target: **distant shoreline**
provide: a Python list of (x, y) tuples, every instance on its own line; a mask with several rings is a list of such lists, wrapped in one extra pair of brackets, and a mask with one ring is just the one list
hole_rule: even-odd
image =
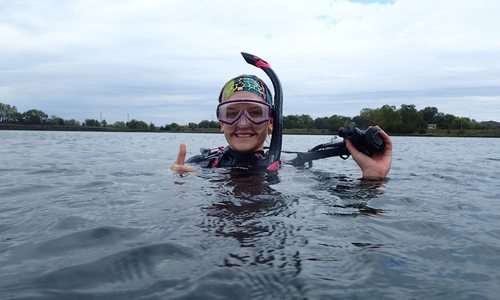
[[(149, 132), (158, 133), (220, 133), (219, 128), (178, 128), (174, 130), (137, 130), (125, 128), (97, 127), (53, 125), (28, 125), (6, 124), (0, 124), (0, 130), (20, 130), (43, 131), (62, 131), (107, 132), (141, 132), (145, 133)], [(391, 136), (411, 136), (434, 137), (487, 137), (500, 138), (500, 128), (493, 128), (491, 129), (475, 129), (459, 130), (455, 129), (445, 130), (441, 129), (429, 130), (425, 133), (401, 134), (390, 133)], [(296, 135), (335, 135), (337, 134), (323, 129), (285, 129), (283, 134)]]

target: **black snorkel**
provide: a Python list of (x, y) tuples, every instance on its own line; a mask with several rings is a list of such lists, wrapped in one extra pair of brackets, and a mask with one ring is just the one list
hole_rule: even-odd
[(268, 63), (257, 56), (242, 52), (241, 53), (246, 62), (263, 70), (271, 80), (274, 88), (274, 94), (272, 107), (273, 115), (273, 125), (272, 136), (267, 158), (261, 161), (260, 165), (255, 167), (264, 167), (269, 171), (275, 171), (279, 168), (282, 143), (283, 124), (282, 123), (282, 107), (283, 103), (282, 88), (281, 84), (276, 74)]

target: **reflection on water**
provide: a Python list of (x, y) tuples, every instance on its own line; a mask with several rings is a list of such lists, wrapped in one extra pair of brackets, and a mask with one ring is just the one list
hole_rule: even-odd
[(269, 195), (273, 193), (273, 190), (271, 186), (280, 182), (279, 175), (276, 173), (256, 172), (236, 170), (227, 170), (221, 169), (221, 171), (217, 173), (217, 175), (207, 179), (214, 184), (213, 186), (215, 191), (219, 191), (221, 196), (227, 195), (236, 197), (242, 199), (249, 198), (249, 199), (255, 196), (265, 195)]
[[(281, 183), (280, 174), (270, 173), (250, 173), (237, 170), (227, 171), (209, 171), (204, 172), (200, 177), (209, 183), (213, 197), (201, 208), (206, 216), (198, 225), (207, 233), (237, 241), (239, 246), (226, 254), (220, 265), (226, 267), (264, 265), (271, 267), (290, 276), (296, 276), (302, 272), (303, 256), (300, 249), (308, 244), (307, 232), (311, 230), (301, 217), (303, 208), (299, 202), (306, 197), (311, 199), (307, 201), (319, 201), (328, 208), (322, 215), (334, 217), (381, 214), (383, 210), (368, 206), (368, 201), (382, 194), (383, 183), (362, 181), (339, 175), (324, 172), (312, 171), (309, 175), (314, 183), (314, 190), (307, 189), (296, 195), (282, 193), (275, 188)], [(357, 247), (374, 247), (369, 243), (351, 243)], [(323, 278), (330, 278), (325, 273)], [(314, 221), (309, 216), (309, 222)], [(308, 256), (305, 260), (312, 260)]]
[(368, 201), (383, 194), (383, 189), (385, 180), (362, 180), (350, 178), (344, 175), (335, 174), (319, 171), (312, 171), (313, 178), (319, 183), (314, 190), (322, 191), (326, 191), (333, 196), (331, 199), (323, 199), (325, 204), (338, 210), (329, 214), (336, 216), (347, 216), (368, 215), (377, 215), (383, 213), (383, 209), (380, 209), (368, 206)]
[[(271, 187), (279, 182), (279, 174), (255, 173), (242, 172), (238, 170), (224, 171), (209, 180), (214, 192), (215, 197), (202, 208), (207, 217), (198, 225), (206, 231), (221, 237), (234, 239), (238, 242), (240, 247), (237, 252), (230, 252), (224, 259), (223, 265), (227, 267), (235, 266), (264, 264), (270, 266), (276, 266), (283, 269), (288, 267), (290, 257), (293, 261), (293, 266), (300, 266), (300, 259), (296, 253), (288, 254), (285, 247), (296, 228), (283, 221), (281, 216), (290, 210), (290, 200)], [(301, 270), (295, 270), (298, 274)]]

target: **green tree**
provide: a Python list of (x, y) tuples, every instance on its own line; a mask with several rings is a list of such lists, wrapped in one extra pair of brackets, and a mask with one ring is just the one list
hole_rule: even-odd
[(378, 125), (388, 132), (400, 132), (400, 128), (402, 127), (402, 123), (401, 116), (398, 110), (396, 110), (395, 106), (383, 105), (381, 108), (374, 110), (374, 122), (368, 125)]
[(127, 128), (125, 122), (121, 121), (117, 121), (111, 125), (113, 127), (117, 129), (123, 129)]
[(22, 116), (23, 115), (18, 112), (16, 107), (6, 104), (0, 102), (0, 123), (21, 123), (22, 121)]
[(106, 120), (104, 118), (100, 123), (102, 124), (99, 124), (103, 127), (107, 127), (107, 125), (108, 125)]
[(402, 104), (399, 110), (401, 117), (402, 124), (398, 132), (405, 133), (416, 133), (414, 132), (425, 130), (425, 126), (424, 122), (422, 118), (422, 114), (419, 113), (413, 104), (410, 105)]
[(482, 124), (478, 123), (476, 120), (472, 119), (471, 122), (471, 128), (474, 129), (483, 129), (483, 128)]
[(197, 126), (200, 128), (210, 128), (210, 121), (206, 120), (202, 120)]
[(149, 130), (151, 131), (155, 131), (156, 130), (156, 126), (151, 122), (149, 125)]
[(314, 118), (314, 122), (315, 128), (320, 129), (329, 129), (328, 124), (328, 117), (319, 117), (315, 119)]
[(92, 127), (100, 127), (101, 125), (101, 124), (98, 120), (94, 119), (86, 119), (84, 123), (83, 122), (83, 126)]
[(168, 131), (179, 131), (180, 129), (180, 125), (174, 122), (174, 123), (169, 124), (165, 125), (164, 129)]
[(374, 125), (376, 124), (375, 115), (375, 110), (373, 109), (367, 108), (363, 108), (360, 112), (360, 114), (352, 119), (352, 121), (356, 123), (358, 127), (362, 128), (366, 128), (370, 126), (370, 125)]
[(81, 125), (80, 122), (74, 119), (70, 119), (68, 120), (64, 120), (65, 125), (68, 126), (79, 127)]
[(126, 127), (130, 129), (139, 130), (146, 130), (149, 128), (148, 124), (142, 121), (137, 120), (133, 119), (131, 121), (126, 123)]
[(11, 116), (11, 118), (10, 123), (21, 124), (23, 123), (23, 117), (22, 113), (20, 113), (16, 111), (14, 111)]
[(40, 110), (35, 109), (31, 109), (23, 113), (22, 116), (23, 123), (27, 125), (38, 125), (45, 124), (48, 118), (47, 114)]
[(200, 128), (219, 128), (220, 126), (218, 122), (214, 121), (202, 120), (197, 126)]
[(428, 124), (436, 124), (436, 118), (439, 113), (437, 108), (435, 107), (425, 107), (424, 109), (419, 112), (421, 112), (423, 121), (427, 123)]
[(65, 121), (61, 118), (57, 116), (54, 116), (54, 115), (50, 117), (51, 118), (47, 120), (47, 124), (54, 125), (65, 125)]
[(453, 120), (456, 118), (455, 116), (450, 114), (438, 113), (435, 117), (435, 121), (439, 129), (451, 129), (452, 127)]
[(286, 129), (292, 129), (299, 128), (299, 124), (298, 117), (297, 115), (289, 115), (283, 117), (283, 128)]
[(450, 127), (452, 129), (458, 129), (463, 130), (468, 129), (472, 129), (474, 126), (473, 122), (468, 118), (462, 117), (457, 117), (453, 119), (453, 120)]
[(311, 129), (315, 127), (314, 125), (314, 121), (310, 115), (303, 114), (299, 116), (299, 118), (302, 128), (307, 129)]
[(330, 132), (337, 132), (340, 127), (345, 127), (351, 122), (351, 118), (343, 116), (335, 115), (332, 116), (328, 118), (328, 123), (329, 127), (328, 128)]
[(337, 132), (340, 127), (344, 127), (348, 125), (351, 120), (351, 118), (343, 116), (335, 115), (333, 115), (329, 117), (325, 117), (317, 118), (314, 120), (315, 128), (320, 129), (326, 129), (330, 131), (331, 132)]
[(304, 115), (290, 115), (283, 117), (283, 127), (289, 129), (310, 129), (315, 128), (315, 123), (311, 116), (303, 114)]

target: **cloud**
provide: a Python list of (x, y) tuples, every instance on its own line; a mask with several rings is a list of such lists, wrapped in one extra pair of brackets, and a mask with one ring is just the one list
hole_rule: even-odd
[(500, 38), (497, 33), (500, 2), (491, 0), (463, 1), (458, 6), (455, 1), (406, 0), (384, 1), (257, 1), (238, 3), (227, 1), (49, 1), (3, 1), (0, 6), (0, 101), (15, 105), (21, 110), (36, 108), (67, 118), (94, 118), (101, 112), (112, 122), (125, 119), (125, 115), (157, 124), (197, 122), (211, 117), (220, 88), (227, 79), (242, 73), (253, 73), (267, 79), (262, 72), (246, 64), (239, 55), (240, 50), (256, 54), (269, 61), (279, 75), (284, 87), (286, 114), (305, 113), (317, 116), (340, 114), (354, 116), (362, 108), (384, 105), (416, 104), (418, 108), (435, 105), (441, 111), (465, 116), (469, 113), (478, 120), (500, 119), (500, 97), (498, 77), (500, 73)]

